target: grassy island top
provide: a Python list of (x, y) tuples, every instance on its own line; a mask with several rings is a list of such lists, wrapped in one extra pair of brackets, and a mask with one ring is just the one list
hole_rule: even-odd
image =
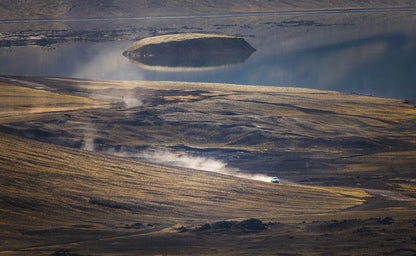
[(237, 38), (237, 37), (215, 34), (190, 33), (182, 33), (180, 34), (173, 34), (157, 36), (142, 39), (132, 44), (128, 51), (131, 51), (150, 44), (158, 44), (172, 42), (178, 42), (188, 40), (198, 39), (209, 38)]

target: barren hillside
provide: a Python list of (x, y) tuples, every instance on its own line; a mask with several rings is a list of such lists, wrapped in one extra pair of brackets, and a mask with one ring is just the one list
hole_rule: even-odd
[[(0, 254), (7, 255), (177, 255), (269, 255), (279, 251), (288, 255), (333, 254), (340, 252), (357, 255), (373, 252), (377, 254), (405, 255), (416, 251), (414, 180), (414, 123), (416, 111), (411, 102), (304, 89), (173, 82), (96, 81), (54, 78), (2, 77), (0, 84), (1, 127), (0, 140)], [(250, 175), (247, 171), (260, 174), (278, 167), (284, 184), (257, 181), (259, 175)], [(286, 177), (305, 179), (300, 183), (337, 184), (341, 186), (310, 186), (294, 184)], [(242, 169), (220, 164), (227, 160)]]
[(137, 0), (139, 1), (127, 0), (95, 0), (91, 1), (73, 0), (41, 0), (25, 1), (3, 0), (0, 4), (0, 19), (31, 19), (54, 18), (81, 18), (104, 17), (122, 17), (145, 16), (182, 15), (216, 13), (249, 12), (258, 12), (309, 9), (357, 8), (404, 7), (415, 6), (414, 1), (408, 0), (394, 0), (354, 1), (355, 0), (313, 1), (306, 0), (296, 1), (290, 1), (276, 0), (272, 1), (264, 0), (256, 1), (252, 0), (244, 1), (219, 1), (215, 0), (203, 1), (197, 1), (175, 0), (165, 1), (161, 0), (153, 1)]

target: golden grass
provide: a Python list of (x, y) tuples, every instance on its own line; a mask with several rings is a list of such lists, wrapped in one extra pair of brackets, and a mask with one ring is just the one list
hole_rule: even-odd
[[(241, 220), (253, 218), (290, 225), (294, 223), (389, 216), (399, 219), (414, 219), (415, 203), (399, 193), (391, 195), (391, 201), (383, 201), (378, 193), (373, 196), (363, 190), (353, 188), (274, 184), (190, 169), (169, 167), (142, 161), (54, 145), (0, 133), (0, 233), (6, 242), (0, 245), (0, 255), (22, 255), (17, 249), (24, 249), (31, 252), (50, 252), (58, 248), (75, 247), (82, 251), (86, 248), (104, 248), (109, 243), (135, 245), (135, 241), (148, 241), (151, 246), (158, 247), (153, 240), (177, 239), (177, 228), (183, 225), (193, 227), (224, 220)], [(328, 157), (348, 156), (343, 147), (324, 147), (318, 144), (301, 147), (295, 144), (279, 148), (277, 143), (271, 140), (249, 144), (235, 142), (246, 137), (246, 133), (221, 133), (227, 130), (188, 124), (204, 123), (250, 125), (259, 130), (265, 129), (278, 135), (289, 130), (294, 134), (285, 136), (321, 136), (328, 139), (346, 136), (384, 136), (388, 138), (414, 138), (414, 129), (400, 128), (401, 122), (411, 122), (416, 115), (413, 107), (401, 101), (304, 89), (193, 83), (164, 82), (94, 81), (54, 78), (44, 78), (44, 84), (56, 89), (56, 92), (39, 90), (3, 83), (0, 97), (4, 116), (0, 121), (6, 126), (13, 127), (15, 120), (26, 121), (28, 125), (46, 126), (49, 130), (71, 134), (71, 140), (85, 139), (86, 133), (105, 132), (103, 136), (87, 138), (92, 142), (96, 138), (106, 138), (110, 146), (125, 146), (150, 145), (163, 147), (179, 145), (191, 146), (198, 149), (215, 148), (246, 150), (253, 154), (269, 151), (307, 153), (321, 153)], [(383, 169), (390, 165), (407, 167), (401, 173), (411, 173), (408, 164), (413, 162), (414, 150), (366, 154), (354, 157), (350, 164), (333, 169), (331, 165), (319, 175), (337, 174), (350, 176), (391, 174)], [(156, 111), (161, 123), (136, 126), (127, 123), (117, 126), (125, 120), (132, 121), (141, 110)], [(408, 195), (414, 194), (414, 180), (391, 176), (384, 182), (389, 186)], [(132, 108), (122, 107), (120, 94), (144, 97), (158, 104)], [(91, 98), (56, 93), (68, 82), (90, 93)], [(65, 122), (52, 122), (64, 113), (71, 117)], [(127, 228), (136, 223), (143, 223), (144, 227), (138, 231)], [(109, 108), (105, 92), (112, 94), (111, 103), (115, 108)], [(216, 234), (203, 240), (213, 242)], [(279, 118), (279, 123), (270, 122), (270, 118)], [(152, 118), (154, 111), (142, 118)], [(20, 122), (18, 127), (22, 129), (26, 123)], [(289, 234), (298, 234), (300, 227)], [(277, 229), (267, 234), (272, 237)], [(135, 255), (132, 250), (124, 255)], [(379, 110), (382, 105), (387, 111)], [(347, 133), (335, 134), (341, 130)], [(40, 109), (33, 113), (30, 109)], [(184, 125), (177, 124), (180, 119)]]
[(105, 107), (106, 103), (95, 101), (89, 98), (57, 93), (43, 90), (34, 89), (2, 82), (0, 85), (1, 94), (0, 95), (0, 122), (9, 122), (21, 116), (27, 119), (31, 115), (50, 112), (57, 112), (93, 108), (100, 108)]
[(321, 187), (321, 189), (327, 191), (331, 193), (335, 193), (346, 196), (350, 196), (360, 198), (372, 197), (372, 196), (363, 190), (351, 188), (342, 187), (344, 188), (336, 187)]
[[(12, 218), (12, 214), (20, 214), (42, 222), (43, 216), (49, 216), (45, 222), (71, 219), (75, 222), (89, 219), (88, 214), (109, 215), (116, 214), (130, 216), (137, 214), (136, 218), (150, 220), (169, 218), (180, 219), (184, 221), (195, 221), (211, 219), (222, 219), (255, 217), (289, 221), (292, 214), (301, 215), (315, 214), (344, 209), (362, 203), (367, 194), (358, 190), (338, 188), (323, 189), (317, 187), (278, 185), (231, 177), (202, 171), (172, 168), (139, 161), (61, 147), (3, 134), (0, 141), (2, 180), (9, 180), (7, 184), (2, 185), (1, 193), (3, 197), (9, 197), (21, 202), (40, 201), (44, 206), (38, 209), (20, 209), (15, 207), (3, 208), (2, 214), (5, 219)], [(129, 205), (133, 208), (120, 211), (103, 207), (98, 207), (88, 202), (92, 199), (112, 201)], [(79, 211), (80, 207), (86, 207), (84, 211)]]
[(163, 35), (145, 38), (138, 41), (132, 44), (128, 51), (132, 51), (146, 45), (153, 44), (160, 44), (170, 42), (178, 42), (182, 41), (195, 39), (210, 38), (236, 38), (236, 37), (221, 35), (213, 34), (191, 33), (181, 33), (179, 34), (175, 34)]
[(404, 184), (400, 184), (399, 182), (398, 187), (399, 185), (399, 190), (411, 192), (415, 193), (416, 191), (416, 184), (411, 185), (406, 183)]
[[(10, 253), (10, 249), (35, 246), (54, 241), (61, 243), (75, 239), (72, 235), (66, 238), (62, 235), (83, 226), (86, 233), (76, 239), (88, 239), (88, 232), (95, 232), (94, 240), (116, 232), (119, 236), (129, 232), (125, 227), (134, 223), (157, 223), (169, 226), (177, 224), (199, 225), (202, 223), (225, 220), (241, 220), (249, 218), (259, 218), (266, 221), (293, 222), (315, 216), (329, 215), (362, 204), (368, 194), (359, 190), (339, 188), (323, 189), (319, 187), (305, 186), (278, 185), (196, 170), (167, 167), (140, 161), (62, 147), (13, 136), (2, 133), (0, 137), (0, 206), (0, 224), (2, 228), (1, 234), (9, 243), (0, 246), (0, 252)], [(40, 232), (37, 240), (33, 241), (23, 238), (19, 230), (35, 233), (53, 229), (60, 235), (51, 238)]]
[[(263, 94), (262, 98), (264, 102), (286, 104), (292, 104), (298, 107), (318, 109), (322, 111), (330, 111), (340, 115), (350, 115), (370, 125), (386, 125), (381, 121), (386, 120), (394, 122), (400, 122), (414, 119), (416, 115), (416, 109), (410, 105), (402, 104), (402, 100), (382, 98), (359, 95), (351, 95), (330, 91), (326, 91), (302, 88), (288, 87), (256, 86), (210, 83), (173, 82), (165, 81), (92, 81), (85, 82), (80, 81), (77, 86), (94, 90), (101, 90), (119, 88), (125, 89), (144, 88), (152, 88), (162, 90), (168, 90), (170, 89), (192, 91), (193, 90), (205, 90), (217, 94), (231, 93), (225, 99), (232, 102), (237, 102), (246, 100), (246, 96), (232, 94), (232, 92), (269, 93), (274, 93), (268, 96)], [(305, 114), (298, 110), (284, 106), (277, 108), (266, 104), (251, 102), (238, 107), (243, 107), (248, 111), (260, 112), (266, 115), (273, 115), (300, 116)], [(49, 79), (66, 82), (77, 81), (72, 79), (54, 78)]]

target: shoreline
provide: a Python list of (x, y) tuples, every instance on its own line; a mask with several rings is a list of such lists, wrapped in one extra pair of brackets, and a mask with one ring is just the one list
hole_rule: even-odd
[(154, 16), (134, 17), (102, 17), (80, 18), (67, 18), (33, 19), (20, 19), (0, 20), (0, 24), (15, 23), (25, 23), (48, 22), (87, 22), (106, 21), (129, 20), (140, 20), (163, 19), (180, 19), (203, 18), (215, 18), (259, 16), (294, 15), (323, 14), (352, 13), (360, 13), (385, 12), (416, 11), (416, 7), (386, 7), (384, 8), (342, 8), (326, 9), (288, 10), (282, 11), (260, 12), (241, 12), (243, 13), (236, 12), (231, 13), (203, 14), (181, 15)]

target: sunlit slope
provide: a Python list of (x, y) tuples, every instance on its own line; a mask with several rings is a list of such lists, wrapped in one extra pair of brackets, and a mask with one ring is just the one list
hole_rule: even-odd
[[(20, 79), (48, 86), (63, 95), (87, 97), (103, 104), (101, 108), (81, 109), (74, 111), (47, 113), (17, 120), (1, 119), (1, 129), (9, 133), (61, 145), (123, 155), (134, 155), (148, 149), (191, 154), (218, 159), (243, 172), (279, 176), (283, 179), (305, 184), (342, 186), (398, 190), (413, 196), (416, 192), (415, 160), (416, 140), (416, 109), (413, 103), (408, 101), (296, 88), (250, 86), (198, 83), (130, 81), (99, 81), (53, 78), (25, 78)], [(17, 86), (25, 86), (16, 82), (8, 82)]]
[(201, 14), (214, 13), (241, 12), (276, 11), (289, 10), (312, 9), (349, 8), (393, 7), (410, 6), (414, 6), (414, 2), (410, 0), (382, 0), (368, 1), (340, 0), (312, 1), (308, 0), (288, 1), (281, 0), (271, 1), (266, 0), (256, 1), (252, 0), (248, 1), (188, 1), (182, 0), (160, 1), (135, 1), (129, 0), (103, 1), (95, 0), (91, 1), (73, 0), (41, 0), (23, 1), (3, 0), (0, 6), (1, 19), (26, 19), (74, 17), (86, 18), (97, 17), (117, 17), (136, 16), (179, 15)]
[(55, 239), (61, 243), (73, 240), (78, 235), (79, 240), (124, 234), (132, 231), (129, 227), (137, 223), (168, 227), (177, 223), (208, 222), (230, 219), (240, 219), (253, 217), (269, 220), (290, 221), (297, 216), (306, 218), (318, 214), (331, 213), (362, 204), (368, 194), (359, 190), (345, 189), (334, 190), (300, 186), (279, 185), (242, 179), (196, 170), (171, 168), (139, 161), (47, 144), (2, 133), (0, 137), (0, 218), (2, 242), (0, 246), (1, 250), (26, 247), (43, 244), (47, 241), (52, 245)]
[[(258, 252), (259, 245), (267, 256), (280, 249), (282, 243), (290, 245), (284, 251), (290, 253), (309, 254), (311, 247), (318, 254), (326, 248), (345, 248), (345, 241), (355, 240), (356, 248), (368, 248), (368, 241), (374, 241), (379, 251), (391, 252), (410, 241), (414, 218), (415, 172), (415, 131), (416, 109), (413, 102), (306, 89), (197, 83), (129, 81), (107, 81), (36, 77), (20, 77), (2, 76), (2, 116), (0, 120), (0, 255), (50, 255), (55, 251), (69, 248), (79, 255), (113, 255), (121, 250), (127, 255), (189, 254), (198, 255), (241, 255), (243, 251)], [(219, 159), (240, 172), (273, 175), (277, 174), (285, 182), (324, 185), (341, 185), (337, 187), (273, 184), (183, 168), (177, 168), (112, 155), (134, 156), (149, 149), (156, 153), (186, 154)], [(194, 228), (224, 220), (244, 220), (250, 218), (285, 223), (272, 225), (264, 232), (249, 234), (213, 229), (202, 235), (190, 231), (183, 233), (181, 227)], [(393, 217), (397, 224), (381, 224), (385, 217)], [(323, 224), (329, 227), (319, 231), (313, 230)], [(363, 191), (354, 187), (364, 187), (372, 196)], [(213, 252), (214, 246), (223, 249)], [(36, 109), (32, 115), (29, 109)]]
[(36, 83), (30, 83), (26, 86), (18, 86), (18, 85), (0, 80), (0, 114), (1, 122), (9, 122), (22, 119), (25, 120), (37, 118), (39, 114), (85, 109), (96, 108), (101, 108), (107, 105), (103, 102), (97, 101), (86, 97), (74, 96), (57, 92), (52, 89)]

